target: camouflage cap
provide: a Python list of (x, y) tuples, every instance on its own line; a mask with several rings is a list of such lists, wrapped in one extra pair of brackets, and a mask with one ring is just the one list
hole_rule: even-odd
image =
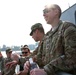
[(28, 46), (29, 45), (25, 45), (21, 47), (21, 50), (28, 49), (30, 50)]
[(30, 36), (32, 36), (34, 30), (36, 30), (38, 28), (43, 28), (41, 23), (38, 23), (34, 24), (31, 28)]
[(9, 48), (10, 49), (6, 49), (6, 53), (12, 52), (13, 51)]

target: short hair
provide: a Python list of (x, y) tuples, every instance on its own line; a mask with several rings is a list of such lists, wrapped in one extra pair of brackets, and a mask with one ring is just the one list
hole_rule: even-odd
[(56, 4), (52, 5), (59, 10), (59, 19), (61, 16), (62, 11), (59, 5)]

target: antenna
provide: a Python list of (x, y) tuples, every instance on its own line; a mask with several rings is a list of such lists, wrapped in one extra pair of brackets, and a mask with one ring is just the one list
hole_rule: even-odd
[(68, 6), (70, 9), (70, 4), (68, 2)]

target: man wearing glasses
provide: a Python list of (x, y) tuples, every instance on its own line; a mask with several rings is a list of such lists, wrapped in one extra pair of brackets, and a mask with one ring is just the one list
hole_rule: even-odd
[(22, 57), (19, 58), (20, 70), (21, 72), (23, 70), (24, 64), (28, 59), (28, 57), (29, 57), (31, 53), (29, 47), (28, 49), (28, 45), (23, 45), (25, 46), (21, 46), (21, 55), (20, 56)]
[(29, 50), (28, 45), (25, 45), (21, 48), (22, 56), (26, 57), (25, 56), (31, 55), (30, 54), (30, 48)]

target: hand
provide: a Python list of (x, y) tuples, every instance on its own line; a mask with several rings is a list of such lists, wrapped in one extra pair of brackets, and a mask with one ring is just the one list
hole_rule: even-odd
[(30, 65), (29, 61), (25, 61), (27, 62), (24, 64), (24, 70), (27, 74), (30, 69)]
[(47, 73), (43, 70), (45, 69), (40, 69), (36, 68), (30, 71), (30, 75), (47, 75)]
[(9, 62), (5, 65), (5, 66), (9, 68), (11, 68), (13, 66), (17, 65), (18, 62), (14, 60), (15, 61)]

